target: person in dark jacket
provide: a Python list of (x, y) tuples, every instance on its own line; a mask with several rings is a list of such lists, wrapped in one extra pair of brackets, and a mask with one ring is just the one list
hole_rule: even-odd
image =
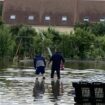
[(60, 52), (55, 52), (57, 53), (54, 53), (50, 59), (49, 63), (49, 65), (51, 61), (52, 62), (51, 73), (51, 77), (53, 80), (54, 76), (54, 74), (56, 70), (57, 76), (57, 78), (60, 79), (60, 64), (63, 63), (63, 65), (65, 61), (63, 56), (62, 56)]
[(41, 72), (42, 76), (45, 72), (46, 62), (44, 57), (40, 54), (39, 54), (35, 56), (34, 61), (34, 67), (36, 70), (35, 74), (36, 72), (36, 75), (39, 75)]

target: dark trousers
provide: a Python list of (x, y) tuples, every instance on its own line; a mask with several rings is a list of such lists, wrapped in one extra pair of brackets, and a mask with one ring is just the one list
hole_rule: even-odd
[(40, 66), (36, 68), (36, 73), (37, 75), (41, 73), (42, 74), (46, 73), (45, 72), (45, 67), (44, 66)]
[(52, 68), (51, 73), (51, 78), (54, 78), (54, 75), (55, 71), (56, 71), (57, 75), (57, 78), (60, 79), (60, 70), (56, 70), (53, 70)]

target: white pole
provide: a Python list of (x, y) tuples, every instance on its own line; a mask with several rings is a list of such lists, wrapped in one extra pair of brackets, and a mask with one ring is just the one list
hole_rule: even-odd
[[(50, 56), (52, 56), (52, 53), (50, 48), (48, 46), (47, 49)], [(45, 38), (45, 37), (41, 31), (40, 30), (41, 34), (41, 37), (44, 42)], [(37, 30), (35, 31), (39, 33), (39, 29), (35, 29)]]

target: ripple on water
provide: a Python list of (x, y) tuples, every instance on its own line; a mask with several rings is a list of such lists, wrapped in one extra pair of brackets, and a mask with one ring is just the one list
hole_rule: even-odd
[(36, 79), (35, 78), (35, 77), (10, 77), (5, 79), (8, 80), (15, 81), (13, 80), (22, 81), (30, 82)]

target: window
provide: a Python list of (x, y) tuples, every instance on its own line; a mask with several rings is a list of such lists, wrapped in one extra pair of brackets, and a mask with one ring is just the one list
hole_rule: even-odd
[(10, 19), (15, 20), (16, 19), (16, 15), (12, 15), (11, 14)]
[(89, 18), (84, 18), (83, 21), (85, 22), (89, 22)]
[(100, 21), (101, 22), (105, 22), (105, 18), (101, 18)]
[(50, 16), (45, 16), (45, 20), (48, 21), (51, 19)]
[(34, 16), (30, 16), (29, 15), (28, 20), (34, 20)]
[(62, 21), (67, 21), (67, 16), (62, 16)]

